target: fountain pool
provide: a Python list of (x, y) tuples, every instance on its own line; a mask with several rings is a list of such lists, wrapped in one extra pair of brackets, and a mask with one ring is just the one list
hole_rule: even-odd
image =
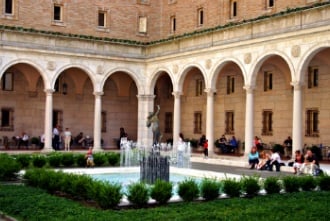
[[(125, 186), (129, 185), (131, 183), (138, 182), (140, 177), (140, 167), (118, 167), (114, 168), (113, 167), (109, 168), (82, 168), (64, 169), (61, 171), (69, 173), (90, 175), (96, 179), (101, 179), (101, 178), (110, 182), (116, 183), (118, 182)], [(174, 202), (181, 201), (180, 197), (176, 193), (175, 184), (182, 181), (186, 178), (191, 178), (196, 180), (197, 182), (202, 180), (204, 178), (212, 178), (220, 180), (222, 179), (231, 178), (240, 179), (241, 176), (233, 174), (227, 174), (210, 171), (191, 169), (172, 167), (170, 167), (170, 182), (174, 182), (173, 189), (173, 195), (169, 202)], [(122, 200), (121, 205), (128, 205), (129, 203), (125, 196)], [(154, 202), (151, 198), (150, 203)], [(126, 188), (123, 188), (124, 193)]]

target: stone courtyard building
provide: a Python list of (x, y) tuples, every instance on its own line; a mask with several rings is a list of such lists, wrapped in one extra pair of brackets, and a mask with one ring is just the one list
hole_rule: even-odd
[(319, 0), (120, 0), (47, 0), (3, 0), (0, 4), (0, 110), (0, 138), (18, 136), (24, 131), (32, 137), (45, 134), (45, 151), (52, 150), (52, 129), (58, 123), (62, 129), (69, 127), (74, 136), (81, 132), (94, 138), (94, 149), (116, 146), (115, 141), (119, 136), (119, 128), (124, 127), (130, 139), (141, 145), (152, 145), (152, 132), (146, 125), (146, 118), (159, 104), (161, 108), (159, 117), (163, 143), (172, 139), (175, 145), (181, 131), (188, 139), (198, 139), (204, 133), (209, 141), (209, 153), (214, 151), (214, 141), (224, 134), (229, 138), (234, 135), (239, 139), (246, 155), (249, 151), (255, 135), (267, 144), (282, 143), (290, 135), (293, 139), (293, 150), (301, 149), (306, 145), (330, 145), (330, 86), (330, 2)]

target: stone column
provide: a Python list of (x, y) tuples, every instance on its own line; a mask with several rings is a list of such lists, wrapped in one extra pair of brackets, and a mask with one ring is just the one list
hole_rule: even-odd
[(147, 118), (150, 112), (154, 112), (154, 101), (155, 95), (137, 95), (138, 101), (138, 124), (137, 133), (138, 131), (137, 138), (137, 143), (139, 146), (143, 146), (147, 148), (151, 147), (152, 145), (153, 138), (152, 129), (147, 127), (146, 122), (147, 122)]
[(101, 123), (102, 117), (102, 100), (103, 92), (94, 92), (95, 97), (94, 116), (94, 135), (93, 142), (94, 140), (93, 150), (97, 152), (102, 151), (101, 144), (101, 129), (102, 121)]
[(180, 128), (181, 122), (181, 98), (182, 92), (178, 91), (171, 92), (174, 97), (174, 104), (173, 121), (173, 147), (175, 144), (176, 146), (178, 142), (179, 134), (181, 131), (181, 126)]
[(49, 152), (53, 151), (52, 144), (52, 131), (53, 127), (52, 123), (53, 115), (53, 95), (52, 97), (54, 90), (52, 89), (46, 89), (45, 91), (46, 95), (45, 110), (45, 125), (44, 129), (45, 139), (45, 143), (44, 147), (42, 151), (45, 152)]
[(247, 156), (250, 151), (251, 148), (254, 144), (253, 139), (254, 141), (254, 97), (253, 90), (254, 92), (254, 87), (250, 85), (245, 85), (244, 88), (246, 91), (246, 105), (245, 124), (245, 148), (244, 155)]
[(294, 152), (297, 150), (302, 150), (303, 148), (303, 128), (302, 121), (303, 123), (302, 96), (302, 86), (300, 82), (291, 82), (291, 84), (294, 88), (293, 99), (293, 120), (292, 143), (293, 141), (292, 148), (292, 156), (294, 156)]
[(210, 88), (209, 88), (204, 91), (207, 93), (207, 97), (206, 116), (206, 138), (208, 141), (208, 151), (210, 156), (214, 155), (214, 96), (215, 90)]

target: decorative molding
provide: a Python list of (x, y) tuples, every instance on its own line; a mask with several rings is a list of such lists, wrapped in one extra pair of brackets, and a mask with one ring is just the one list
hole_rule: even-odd
[(138, 100), (141, 101), (150, 101), (155, 100), (153, 99), (157, 96), (153, 95), (137, 95)]
[(173, 64), (172, 69), (174, 74), (177, 74), (178, 72), (178, 65), (177, 64)]
[(293, 47), (292, 45), (291, 52), (292, 56), (295, 57), (299, 57), (301, 52), (301, 47), (298, 45), (294, 45)]
[(298, 91), (302, 89), (303, 85), (303, 83), (298, 81), (292, 81), (294, 82), (289, 83), (293, 86), (294, 90)]
[(245, 85), (243, 88), (245, 89), (248, 94), (254, 93), (253, 92), (255, 88), (255, 86), (253, 85)]
[(102, 91), (97, 91), (93, 93), (95, 96), (100, 96), (104, 95), (104, 92)]
[(56, 63), (53, 61), (48, 61), (47, 65), (47, 69), (51, 71), (54, 71), (56, 68)]
[(104, 73), (104, 69), (102, 65), (98, 65), (97, 68), (96, 73), (100, 75), (103, 75)]
[(183, 93), (180, 91), (173, 91), (172, 94), (173, 95), (175, 99), (179, 99), (182, 95)]
[(205, 65), (207, 69), (210, 69), (212, 65), (212, 60), (211, 59), (207, 59), (205, 62)]
[(248, 53), (244, 54), (244, 60), (245, 64), (250, 64), (252, 60), (252, 56), (251, 53)]

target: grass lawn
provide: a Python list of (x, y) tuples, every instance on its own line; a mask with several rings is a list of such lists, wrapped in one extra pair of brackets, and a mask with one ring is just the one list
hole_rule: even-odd
[(263, 220), (267, 221), (274, 220), (278, 220), (283, 221), (288, 220), (293, 221), (312, 220), (325, 221), (330, 219), (330, 192), (312, 191), (314, 192), (305, 192), (260, 196), (253, 198), (239, 198), (223, 199), (207, 202), (175, 203), (157, 207), (138, 209), (106, 210), (102, 210), (84, 206), (77, 202), (47, 194), (45, 191), (34, 188), (21, 185), (0, 185), (0, 211), (13, 217), (18, 220), (39, 221), (51, 221), (56, 220), (67, 221), (93, 221), (118, 220), (122, 221), (155, 220), (159, 221), (174, 220), (185, 220), (189, 221), (200, 220), (225, 220), (236, 221)]

